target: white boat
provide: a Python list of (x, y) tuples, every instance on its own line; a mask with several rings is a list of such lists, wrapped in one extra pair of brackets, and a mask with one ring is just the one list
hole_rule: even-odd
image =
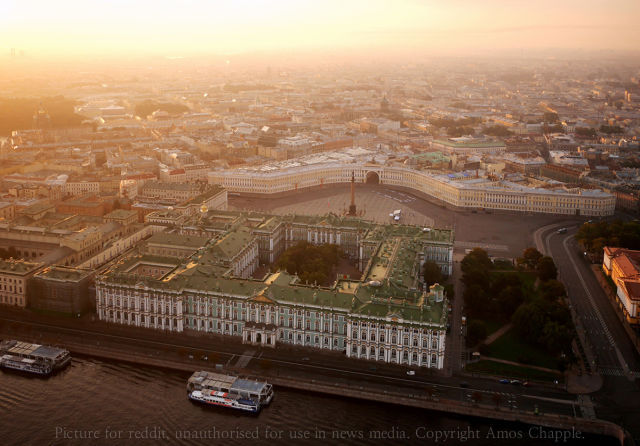
[(272, 401), (273, 395), (273, 387), (265, 382), (240, 378), (234, 376), (204, 371), (197, 371), (189, 378), (187, 386), (189, 400), (207, 405), (227, 407), (250, 412), (257, 413)]
[(68, 350), (53, 347), (34, 344), (13, 340), (0, 341), (0, 367), (32, 373), (45, 376), (50, 374), (57, 370), (65, 367), (72, 360)]
[(228, 407), (255, 413), (259, 412), (261, 408), (260, 404), (253, 400), (230, 398), (228, 393), (207, 390), (203, 391), (195, 390), (189, 393), (189, 398), (193, 401), (209, 405)]

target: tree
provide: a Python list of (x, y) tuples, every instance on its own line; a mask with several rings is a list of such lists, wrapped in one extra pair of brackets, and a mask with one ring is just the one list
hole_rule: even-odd
[(472, 320), (469, 324), (467, 330), (467, 338), (466, 336), (467, 345), (474, 346), (486, 339), (487, 335), (487, 330), (486, 326), (484, 322), (480, 320)]
[(432, 261), (425, 261), (423, 268), (423, 276), (425, 282), (428, 287), (436, 283), (442, 283), (444, 279), (440, 266), (436, 263)]
[(541, 282), (557, 278), (557, 270), (552, 258), (548, 256), (544, 256), (538, 263), (536, 269), (539, 278)]
[(499, 310), (506, 318), (510, 318), (517, 308), (521, 305), (524, 300), (521, 287), (507, 286), (498, 294), (497, 301)]
[(520, 264), (529, 269), (534, 270), (536, 269), (538, 263), (543, 256), (536, 248), (530, 247), (524, 250), (522, 257), (517, 259), (518, 264)]
[(549, 320), (544, 326), (539, 340), (539, 344), (545, 347), (550, 352), (557, 354), (563, 351), (570, 351), (571, 347), (572, 334), (568, 327), (557, 322)]
[(465, 287), (463, 297), (465, 305), (469, 314), (475, 316), (480, 316), (485, 314), (488, 310), (490, 300), (487, 293), (479, 284), (473, 284)]
[(560, 281), (551, 279), (541, 283), (538, 289), (541, 297), (546, 300), (550, 301), (554, 301), (565, 296), (566, 292), (564, 285)]
[(155, 111), (164, 111), (170, 114), (181, 114), (190, 110), (188, 107), (182, 104), (174, 103), (165, 103), (159, 102), (152, 100), (146, 100), (142, 102), (135, 105), (135, 112), (138, 117), (145, 118), (151, 114)]
[(324, 245), (318, 246), (305, 242), (301, 242), (284, 251), (276, 263), (277, 267), (285, 270), (291, 274), (297, 274), (304, 283), (323, 285), (328, 284), (333, 268), (339, 261), (339, 248), (335, 245)]
[[(479, 248), (476, 248), (464, 257), (461, 263), (461, 267), (463, 274), (462, 280), (466, 287), (465, 294), (466, 295), (469, 288), (473, 286), (480, 289), (484, 294), (489, 291), (490, 285), (489, 272), (493, 264), (486, 251)], [(479, 310), (482, 312), (488, 309), (484, 308)], [(467, 299), (465, 296), (465, 303)]]
[(575, 130), (575, 134), (579, 136), (590, 137), (594, 137), (598, 134), (594, 128), (584, 127), (576, 127)]
[(502, 125), (492, 125), (494, 126), (490, 126), (483, 128), (482, 133), (489, 136), (499, 136), (503, 137), (512, 135), (513, 134), (506, 126)]
[(514, 329), (517, 335), (522, 339), (533, 344), (537, 343), (541, 333), (541, 330), (545, 323), (545, 314), (541, 307), (535, 303), (530, 303), (528, 304), (523, 304), (517, 309), (512, 318)]

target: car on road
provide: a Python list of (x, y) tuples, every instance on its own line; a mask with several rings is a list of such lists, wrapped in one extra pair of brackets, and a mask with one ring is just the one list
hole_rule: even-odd
[(510, 384), (515, 385), (522, 385), (522, 382), (519, 380), (515, 379), (510, 381)]
[(301, 358), (301, 360), (306, 362), (307, 361), (311, 360), (310, 359), (309, 357), (305, 357)]
[(526, 387), (530, 387), (531, 385), (531, 383), (527, 381), (526, 381), (522, 383), (522, 386)]
[(510, 380), (506, 379), (501, 379), (498, 381), (502, 384), (509, 384), (510, 382)]
[(557, 232), (558, 234), (562, 234), (566, 233), (568, 229), (566, 228), (559, 228)]
[(411, 376), (415, 375), (415, 371), (411, 370), (410, 370), (406, 372), (406, 374)]

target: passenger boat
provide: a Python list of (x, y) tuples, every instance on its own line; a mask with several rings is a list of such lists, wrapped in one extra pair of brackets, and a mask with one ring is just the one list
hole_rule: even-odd
[(0, 343), (0, 367), (27, 372), (43, 376), (47, 376), (58, 370), (63, 368), (69, 364), (71, 360), (70, 351), (60, 348), (23, 342), (15, 340), (5, 340)]
[(206, 405), (227, 407), (254, 413), (258, 413), (262, 408), (270, 403), (273, 397), (273, 386), (265, 382), (240, 378), (234, 376), (204, 371), (197, 371), (188, 379), (187, 388), (189, 400)]

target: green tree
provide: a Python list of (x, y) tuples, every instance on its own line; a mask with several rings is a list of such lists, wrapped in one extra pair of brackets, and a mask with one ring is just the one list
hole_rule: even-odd
[(530, 247), (524, 250), (522, 257), (517, 259), (517, 263), (528, 269), (535, 270), (539, 261), (543, 256), (536, 248)]
[(551, 279), (541, 283), (538, 289), (541, 297), (542, 298), (548, 301), (554, 301), (558, 299), (558, 298), (562, 298), (566, 295), (566, 291), (564, 285), (560, 281)]
[(552, 258), (548, 256), (543, 256), (540, 260), (537, 265), (536, 270), (539, 278), (541, 282), (557, 278), (557, 270)]
[(486, 251), (479, 248), (475, 248), (468, 254), (464, 257), (461, 263), (461, 267), (463, 274), (462, 280), (465, 286), (475, 285), (480, 286), (482, 290), (489, 291), (490, 285), (489, 272), (493, 264)]
[(501, 290), (497, 297), (498, 309), (501, 314), (507, 318), (510, 318), (524, 300), (524, 298), (521, 287), (512, 286), (508, 286)]
[(576, 127), (575, 130), (575, 134), (581, 136), (590, 137), (594, 137), (598, 134), (594, 128), (584, 127)]
[(482, 316), (488, 312), (490, 301), (488, 293), (478, 284), (466, 285), (463, 295), (464, 302), (469, 315), (478, 316)]
[(423, 276), (425, 282), (428, 287), (436, 283), (443, 283), (444, 279), (440, 266), (436, 263), (432, 261), (426, 261), (423, 266)]
[(302, 281), (310, 284), (327, 285), (329, 284), (333, 267), (338, 264), (340, 251), (337, 245), (324, 245), (318, 246), (305, 242), (301, 242), (284, 251), (276, 263), (276, 267), (286, 270), (289, 274), (297, 274)]
[(540, 306), (535, 303), (525, 303), (520, 306), (513, 315), (512, 320), (515, 332), (522, 339), (532, 344), (537, 344), (540, 337), (542, 327), (546, 324), (546, 319), (544, 311)]
[(489, 136), (495, 136), (504, 137), (509, 136), (513, 134), (506, 126), (502, 125), (494, 125), (492, 126), (488, 126), (482, 129), (482, 133)]
[(466, 341), (468, 346), (474, 346), (481, 342), (485, 340), (487, 336), (487, 329), (486, 325), (483, 321), (474, 319), (468, 324), (467, 331)]

